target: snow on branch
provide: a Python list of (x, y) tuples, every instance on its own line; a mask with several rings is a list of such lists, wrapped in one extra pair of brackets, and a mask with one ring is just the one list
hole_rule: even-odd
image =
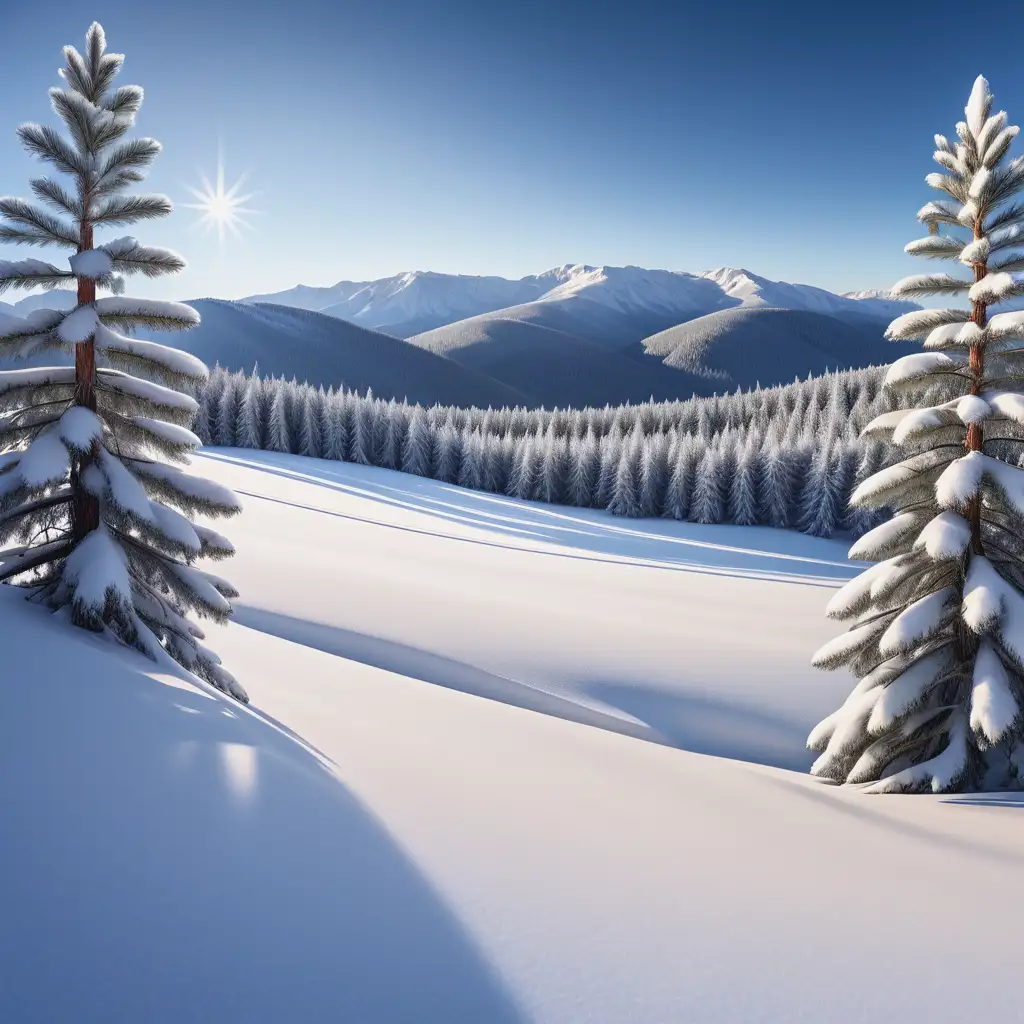
[(970, 310), (954, 309), (922, 309), (903, 314), (891, 322), (884, 335), (890, 340), (907, 341), (923, 338), (936, 328), (954, 324), (962, 324), (968, 321), (971, 315)]
[(132, 469), (143, 481), (152, 495), (180, 509), (187, 514), (201, 513), (212, 516), (232, 516), (241, 511), (241, 504), (233, 492), (217, 483), (187, 474), (171, 466), (159, 463), (131, 460)]
[(200, 321), (199, 314), (187, 304), (165, 301), (134, 299), (117, 296), (98, 299), (94, 304), (96, 312), (105, 324), (125, 327), (129, 329), (142, 326), (160, 330), (175, 331), (189, 329), (198, 325)]
[(917, 212), (917, 219), (923, 223), (945, 223), (953, 225), (959, 225), (959, 216), (962, 204), (945, 200), (936, 200), (928, 203)]
[(102, 388), (120, 395), (128, 396), (153, 405), (164, 410), (174, 411), (191, 417), (199, 410), (196, 400), (190, 396), (153, 382), (129, 375), (117, 370), (101, 368), (97, 372), (98, 385)]
[(185, 261), (176, 253), (167, 249), (142, 245), (133, 237), (125, 236), (105, 244), (98, 250), (108, 255), (114, 271), (127, 275), (140, 274), (149, 277), (178, 272), (185, 268)]
[(884, 381), (885, 386), (890, 387), (910, 382), (925, 380), (936, 376), (960, 372), (965, 365), (965, 360), (952, 357), (942, 352), (922, 352), (905, 356), (897, 360), (890, 366)]
[(977, 302), (989, 304), (1024, 295), (1024, 273), (1018, 273), (998, 272), (984, 277), (970, 287), (968, 296), (972, 302)]
[(207, 379), (209, 372), (205, 364), (193, 355), (178, 349), (152, 342), (125, 337), (100, 324), (95, 337), (96, 347), (114, 364), (129, 370), (139, 367), (157, 371), (173, 380), (199, 382)]
[(90, 305), (84, 305), (78, 307), (67, 314), (61, 322), (57, 330), (58, 335), (63, 342), (70, 344), (75, 344), (88, 341), (93, 337), (99, 322), (95, 309)]
[(954, 277), (948, 274), (938, 274), (913, 275), (902, 279), (892, 286), (891, 292), (894, 297), (912, 298), (946, 294), (955, 295), (967, 293), (971, 286), (968, 282)]
[(35, 259), (16, 261), (0, 260), (0, 294), (13, 287), (53, 287), (74, 280), (73, 272), (62, 270), (51, 264)]
[(113, 263), (108, 253), (101, 248), (82, 251), (71, 256), (69, 261), (72, 271), (76, 277), (101, 280), (109, 277), (113, 271)]
[(965, 244), (960, 240), (949, 236), (937, 235), (931, 235), (908, 243), (905, 247), (905, 252), (911, 255), (917, 255), (935, 259), (959, 259)]

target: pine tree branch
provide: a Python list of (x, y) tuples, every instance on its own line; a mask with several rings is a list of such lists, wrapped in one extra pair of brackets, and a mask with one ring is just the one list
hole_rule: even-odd
[[(41, 244), (54, 244), (77, 249), (79, 244), (78, 232), (55, 216), (29, 202), (16, 197), (0, 197), (0, 213), (15, 224), (29, 229)], [(14, 231), (6, 226), (0, 226), (0, 238), (17, 239), (12, 237)], [(4, 231), (9, 232), (5, 237)]]
[(0, 294), (11, 288), (52, 287), (76, 279), (70, 271), (63, 271), (51, 264), (31, 259), (19, 261), (0, 261)]
[(7, 552), (0, 552), (0, 581), (4, 581), (50, 562), (67, 557), (74, 549), (73, 540), (52, 542), (35, 549), (17, 549), (13, 557)]
[(91, 218), (94, 224), (121, 225), (131, 224), (143, 219), (151, 219), (169, 215), (172, 211), (172, 203), (166, 196), (155, 194), (138, 196), (113, 196), (105, 201), (99, 208), (94, 211)]
[(18, 128), (18, 135), (24, 147), (32, 154), (52, 164), (64, 173), (84, 179), (88, 177), (89, 169), (86, 162), (64, 138), (52, 128), (35, 124), (24, 124)]
[(95, 185), (100, 186), (111, 179), (125, 172), (136, 172), (149, 166), (160, 152), (161, 146), (155, 139), (141, 138), (122, 143), (107, 155), (96, 177)]
[(79, 220), (83, 214), (82, 204), (59, 184), (48, 178), (41, 178), (30, 181), (30, 187), (36, 198)]
[[(50, 495), (22, 505), (0, 516), (0, 526), (5, 525), (21, 517), (54, 507), (69, 503), (72, 499), (74, 493), (69, 489), (54, 492)], [(4, 553), (0, 550), (0, 559), (4, 558)]]

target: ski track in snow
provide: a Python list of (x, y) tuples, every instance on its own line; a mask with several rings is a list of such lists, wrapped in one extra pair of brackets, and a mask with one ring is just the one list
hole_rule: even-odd
[(24, 1022), (358, 1022), (362, 1024), (677, 1024), (1009, 1020), (1019, 1017), (1024, 808), (1022, 795), (869, 798), (803, 775), (805, 729), (846, 694), (850, 680), (809, 670), (808, 655), (836, 629), (822, 614), (833, 588), (852, 571), (841, 563), (844, 545), (772, 530), (613, 520), (604, 514), (526, 504), (378, 470), (263, 453), (208, 451), (196, 469), (249, 494), (243, 515), (225, 527), (239, 553), (224, 569), (242, 592), (237, 623), (210, 631), (212, 644), (253, 695), (249, 709), (155, 668), (141, 656), (54, 620), (11, 588), (0, 588), (5, 700), (0, 730), (0, 814), (8, 828), (0, 852), (0, 1019)]

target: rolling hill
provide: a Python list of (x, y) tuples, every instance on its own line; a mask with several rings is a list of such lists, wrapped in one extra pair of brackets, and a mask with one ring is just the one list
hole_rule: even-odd
[[(200, 313), (201, 323), (194, 330), (172, 334), (140, 331), (138, 336), (172, 345), (196, 355), (209, 365), (250, 372), (257, 365), (263, 375), (284, 376), (324, 387), (341, 385), (361, 391), (371, 387), (379, 397), (411, 400), (425, 404), (496, 405), (533, 404), (530, 395), (387, 334), (295, 306), (241, 303), (229, 300), (206, 298), (185, 300)], [(0, 316), (24, 316), (38, 308), (72, 308), (77, 300), (73, 292), (61, 289), (31, 295), (14, 303), (0, 303)], [(39, 363), (48, 364), (55, 358), (52, 353), (39, 356)]]
[(747, 388), (755, 385), (770, 386), (831, 369), (844, 369), (886, 363), (919, 348), (915, 345), (886, 342), (877, 321), (848, 322), (816, 312), (765, 307), (738, 307), (709, 314), (646, 338), (642, 344), (645, 354), (663, 359), (663, 364), (703, 379), (697, 393)]
[(474, 370), (385, 334), (373, 331), (319, 313), (272, 305), (247, 305), (219, 299), (188, 300), (203, 319), (197, 329), (172, 335), (155, 333), (143, 336), (175, 345), (214, 365), (250, 372), (257, 363), (262, 374), (289, 377), (325, 387), (343, 385), (363, 392), (370, 386), (379, 397), (401, 399), (428, 404), (437, 402), (461, 404), (525, 404), (527, 396)]
[(671, 368), (652, 359), (632, 360), (622, 353), (573, 335), (538, 323), (487, 315), (470, 319), (411, 338), (408, 344), (444, 357), (457, 364), (486, 375), (530, 396), (534, 405), (575, 407), (645, 401), (652, 397), (669, 400), (689, 396), (704, 383), (699, 377)]

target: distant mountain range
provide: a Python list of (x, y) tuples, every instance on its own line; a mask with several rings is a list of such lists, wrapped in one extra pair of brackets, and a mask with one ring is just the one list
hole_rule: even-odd
[(415, 271), (372, 282), (341, 282), (325, 289), (301, 286), (277, 293), (251, 296), (243, 302), (269, 302), (322, 312), (369, 328), (406, 338), (484, 314), (534, 323), (618, 347), (682, 322), (722, 309), (739, 306), (798, 309), (844, 318), (889, 320), (912, 306), (874, 293), (835, 294), (815, 287), (771, 281), (746, 271), (724, 268), (699, 274), (632, 267), (602, 267), (567, 265), (517, 280)]
[[(743, 270), (725, 268), (700, 274), (645, 269), (568, 265), (518, 280), (414, 272), (372, 282), (341, 282), (325, 289), (303, 286), (237, 301), (210, 299), (189, 300), (202, 315), (200, 327), (168, 340), (214, 365), (306, 380), (313, 384), (374, 390), (380, 397), (465, 405), (598, 405), (674, 398), (788, 382), (798, 375), (888, 362), (912, 349), (883, 341), (885, 324), (915, 306), (878, 293), (835, 294), (815, 287), (771, 281)], [(21, 316), (40, 306), (73, 307), (74, 293), (59, 291), (0, 305), (1, 313)]]

